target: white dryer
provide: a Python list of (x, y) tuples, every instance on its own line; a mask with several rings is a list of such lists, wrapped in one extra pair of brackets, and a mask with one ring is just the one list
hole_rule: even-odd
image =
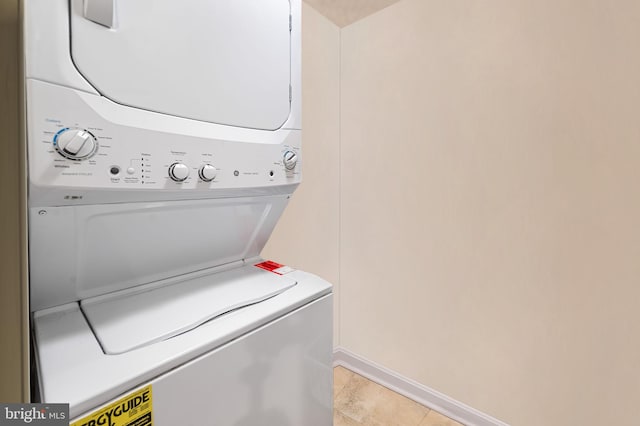
[(24, 30), (29, 187), (30, 292), (36, 397), (39, 401), (69, 403), (73, 425), (204, 425), (316, 426), (332, 424), (332, 285), (314, 275), (260, 259), (260, 253), (301, 177), (300, 0), (25, 0)]

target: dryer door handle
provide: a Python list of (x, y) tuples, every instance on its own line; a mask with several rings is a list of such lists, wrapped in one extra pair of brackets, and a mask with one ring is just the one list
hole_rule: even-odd
[(114, 28), (116, 25), (116, 0), (84, 0), (84, 14), (85, 18), (108, 28)]

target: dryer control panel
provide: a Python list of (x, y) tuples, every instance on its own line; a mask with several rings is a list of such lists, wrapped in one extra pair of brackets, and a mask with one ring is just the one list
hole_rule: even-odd
[(239, 128), (189, 120), (132, 108), (125, 115), (118, 112), (126, 108), (102, 97), (37, 81), (29, 81), (28, 90), (39, 95), (29, 97), (35, 100), (28, 108), (29, 131), (30, 183), (38, 187), (61, 188), (75, 188), (89, 190), (211, 191), (221, 189), (260, 188), (300, 183), (301, 173), (300, 130), (283, 128), (273, 131)]

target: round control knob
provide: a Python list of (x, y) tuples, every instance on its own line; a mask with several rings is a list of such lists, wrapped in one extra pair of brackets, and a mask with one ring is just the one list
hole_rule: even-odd
[(296, 165), (298, 160), (297, 155), (295, 152), (291, 151), (286, 151), (283, 157), (283, 161), (284, 165), (287, 170), (292, 170), (294, 169)]
[(209, 164), (204, 164), (199, 170), (199, 176), (202, 181), (206, 182), (210, 182), (214, 180), (217, 174), (217, 169), (213, 166)]
[(53, 142), (54, 147), (59, 154), (66, 158), (78, 161), (85, 160), (91, 157), (96, 153), (98, 146), (96, 138), (88, 131), (81, 129), (72, 129), (68, 128), (62, 130), (55, 135)]
[(177, 182), (183, 182), (188, 178), (189, 174), (189, 170), (186, 165), (182, 163), (176, 162), (170, 166), (168, 171), (169, 177), (173, 180)]

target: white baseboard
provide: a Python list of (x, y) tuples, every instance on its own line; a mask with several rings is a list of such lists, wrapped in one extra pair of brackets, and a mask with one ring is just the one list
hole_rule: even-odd
[(467, 426), (510, 426), (505, 423), (464, 404), (437, 391), (412, 380), (373, 362), (363, 358), (341, 347), (336, 347), (334, 351), (334, 366), (342, 366), (400, 394), (442, 414)]

